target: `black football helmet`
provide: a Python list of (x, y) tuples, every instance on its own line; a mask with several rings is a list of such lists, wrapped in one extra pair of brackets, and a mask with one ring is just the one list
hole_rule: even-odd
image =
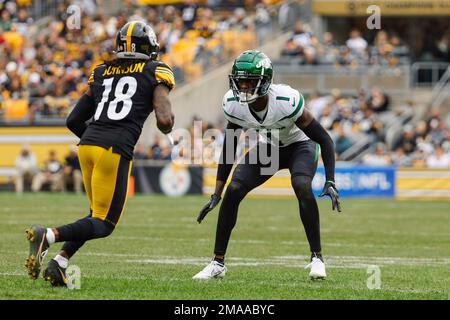
[(116, 53), (118, 58), (127, 59), (150, 59), (154, 60), (157, 58), (159, 51), (159, 44), (157, 41), (156, 35), (151, 27), (143, 22), (139, 21), (131, 21), (124, 25), (117, 34), (116, 39)]

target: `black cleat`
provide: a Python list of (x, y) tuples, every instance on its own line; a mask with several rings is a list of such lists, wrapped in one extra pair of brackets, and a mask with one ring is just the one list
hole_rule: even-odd
[(67, 286), (68, 279), (66, 275), (66, 268), (64, 268), (60, 267), (57, 261), (53, 259), (51, 259), (48, 263), (46, 268), (44, 272), (44, 280), (50, 282), (52, 286), (58, 287), (59, 286)]
[(30, 244), (29, 254), (26, 260), (25, 267), (27, 268), (29, 276), (33, 279), (37, 279), (39, 275), (41, 266), (44, 259), (48, 251), (49, 245), (46, 238), (47, 229), (36, 225), (33, 225), (25, 231), (27, 235), (27, 239)]

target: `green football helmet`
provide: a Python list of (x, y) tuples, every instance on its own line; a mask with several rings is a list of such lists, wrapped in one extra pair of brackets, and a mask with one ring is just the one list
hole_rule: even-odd
[[(271, 60), (262, 52), (254, 50), (249, 50), (240, 54), (233, 63), (231, 74), (229, 76), (229, 85), (236, 99), (241, 103), (252, 103), (258, 98), (267, 94), (273, 77), (273, 68)], [(240, 89), (239, 82), (242, 80), (251, 81), (252, 85), (251, 88), (244, 90)]]

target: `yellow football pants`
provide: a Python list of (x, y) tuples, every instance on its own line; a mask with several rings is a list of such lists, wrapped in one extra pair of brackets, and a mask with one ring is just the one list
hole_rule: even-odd
[(82, 172), (85, 189), (89, 199), (92, 217), (111, 223), (115, 226), (119, 221), (123, 211), (126, 202), (127, 196), (128, 183), (131, 170), (132, 161), (126, 159), (119, 154), (112, 152), (112, 147), (107, 150), (99, 146), (87, 145), (79, 145), (79, 159)]

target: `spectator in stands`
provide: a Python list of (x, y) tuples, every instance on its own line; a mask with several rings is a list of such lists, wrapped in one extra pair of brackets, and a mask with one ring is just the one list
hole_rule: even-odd
[(401, 137), (398, 141), (394, 146), (394, 149), (402, 148), (407, 155), (408, 155), (415, 151), (417, 145), (415, 137), (414, 131), (410, 126), (406, 126)]
[(379, 88), (377, 87), (373, 87), (371, 91), (371, 94), (367, 102), (370, 109), (377, 113), (380, 113), (388, 110), (389, 108), (390, 100), (389, 96), (385, 93)]
[(316, 49), (312, 46), (307, 46), (309, 47), (304, 48), (303, 53), (303, 58), (304, 58), (302, 63), (308, 65), (317, 65), (318, 63), (317, 57), (317, 53)]
[(351, 30), (349, 39), (346, 42), (347, 47), (349, 48), (355, 53), (360, 56), (365, 56), (368, 45), (366, 40), (362, 37), (360, 31), (356, 28)]
[(321, 96), (319, 92), (315, 91), (309, 96), (306, 104), (313, 115), (316, 119), (320, 119), (322, 116), (324, 108), (325, 108), (330, 101), (330, 97), (328, 96)]
[(35, 192), (41, 191), (42, 187), (46, 184), (50, 184), (50, 189), (52, 192), (57, 191), (62, 191), (62, 171), (63, 167), (61, 163), (57, 159), (55, 150), (50, 150), (49, 154), (49, 158), (45, 162), (42, 171), (36, 174), (32, 182), (32, 191)]
[(150, 147), (149, 149), (147, 158), (155, 160), (160, 159), (161, 149), (161, 145), (160, 147), (161, 141), (161, 136), (160, 138), (159, 134), (155, 134), (153, 143)]
[(433, 58), (437, 60), (437, 61), (450, 62), (450, 33), (446, 32), (448, 33), (443, 34), (440, 38), (434, 45), (432, 49)]
[(12, 21), (10, 12), (6, 9), (5, 9), (1, 11), (0, 20), (0, 28), (5, 32), (9, 31), (12, 24)]
[(268, 36), (269, 35), (272, 28), (270, 14), (268, 10), (268, 6), (263, 2), (262, 3), (258, 3), (256, 6), (256, 10), (254, 24), (255, 22), (255, 29), (259, 43), (260, 44), (262, 44)]
[(161, 152), (160, 150), (159, 160), (171, 160), (172, 151), (171, 148), (170, 143), (166, 140), (161, 140), (160, 144)]
[(339, 47), (335, 41), (334, 40), (333, 34), (330, 32), (325, 32), (323, 35), (323, 42), (319, 44), (319, 49), (320, 63), (325, 64), (334, 64), (338, 62), (339, 58)]
[(335, 152), (339, 155), (340, 155), (345, 151), (350, 148), (353, 144), (352, 140), (346, 135), (344, 131), (340, 125), (336, 125), (334, 129), (334, 131), (336, 134), (336, 138), (334, 139), (335, 145)]
[(16, 25), (17, 31), (20, 34), (26, 36), (28, 31), (28, 26), (33, 23), (33, 19), (28, 17), (27, 10), (24, 8), (20, 8), (17, 14), (17, 16), (14, 20), (14, 24)]
[(184, 0), (182, 5), (180, 9), (181, 9), (181, 15), (185, 31), (193, 28), (193, 25), (196, 19), (198, 5), (195, 0)]
[(35, 155), (31, 151), (30, 145), (23, 145), (20, 154), (16, 157), (15, 164), (16, 170), (15, 189), (18, 194), (22, 194), (24, 190), (24, 186), (25, 182), (29, 183), (30, 185), (34, 177), (38, 171), (37, 162)]
[[(303, 59), (305, 54), (305, 49), (313, 47), (311, 41), (312, 34), (305, 29), (307, 29), (302, 21), (298, 20), (295, 24), (293, 30), (293, 34), (291, 38), (286, 42), (282, 51), (282, 55), (289, 56), (295, 56), (299, 57)], [(308, 54), (308, 58), (311, 59), (315, 52), (313, 54), (312, 49), (309, 49)]]
[(253, 30), (254, 25), (250, 15), (247, 14), (245, 9), (243, 8), (235, 8), (233, 16), (231, 20), (231, 28), (238, 31), (242, 31)]
[(325, 129), (330, 130), (331, 130), (332, 127), (334, 122), (335, 122), (336, 117), (334, 114), (333, 110), (333, 106), (332, 102), (329, 102), (323, 109), (322, 116), (321, 116), (319, 121), (320, 123)]
[(429, 125), (429, 130), (428, 135), (430, 140), (428, 141), (434, 145), (439, 145), (443, 143), (446, 137), (446, 130), (444, 120), (443, 122), (441, 118), (435, 118), (430, 120)]
[(392, 155), (392, 163), (398, 167), (410, 167), (412, 164), (412, 160), (411, 156), (407, 155), (403, 149), (404, 148), (398, 147)]
[(440, 168), (450, 168), (450, 154), (445, 152), (441, 145), (436, 145), (435, 148), (434, 153), (428, 156), (426, 160), (427, 167), (435, 169)]
[(299, 1), (288, 1), (282, 4), (279, 10), (278, 18), (279, 24), (282, 28), (284, 32), (290, 29), (294, 25), (296, 20), (300, 17), (302, 16), (301, 4), (303, 4), (303, 0)]
[(408, 46), (406, 45), (398, 35), (394, 33), (394, 34), (391, 35), (390, 40), (391, 45), (393, 46), (392, 51), (392, 55), (396, 58), (398, 63), (409, 63), (409, 58), (410, 54)]
[(71, 185), (74, 191), (78, 194), (82, 192), (83, 179), (77, 151), (77, 146), (74, 145), (70, 146), (68, 155), (65, 157), (65, 161), (62, 174), (62, 187), (63, 191), (68, 190), (68, 186)]
[(373, 154), (366, 154), (363, 158), (363, 164), (371, 166), (383, 166), (392, 164), (392, 160), (389, 154), (387, 154), (385, 146), (383, 143), (377, 143), (376, 147)]
[(218, 19), (217, 27), (218, 31), (222, 32), (227, 31), (230, 29), (231, 25), (232, 14), (230, 10), (226, 7), (221, 9)]
[(137, 160), (147, 159), (147, 156), (142, 145), (139, 143), (137, 143), (135, 148), (133, 158)]

